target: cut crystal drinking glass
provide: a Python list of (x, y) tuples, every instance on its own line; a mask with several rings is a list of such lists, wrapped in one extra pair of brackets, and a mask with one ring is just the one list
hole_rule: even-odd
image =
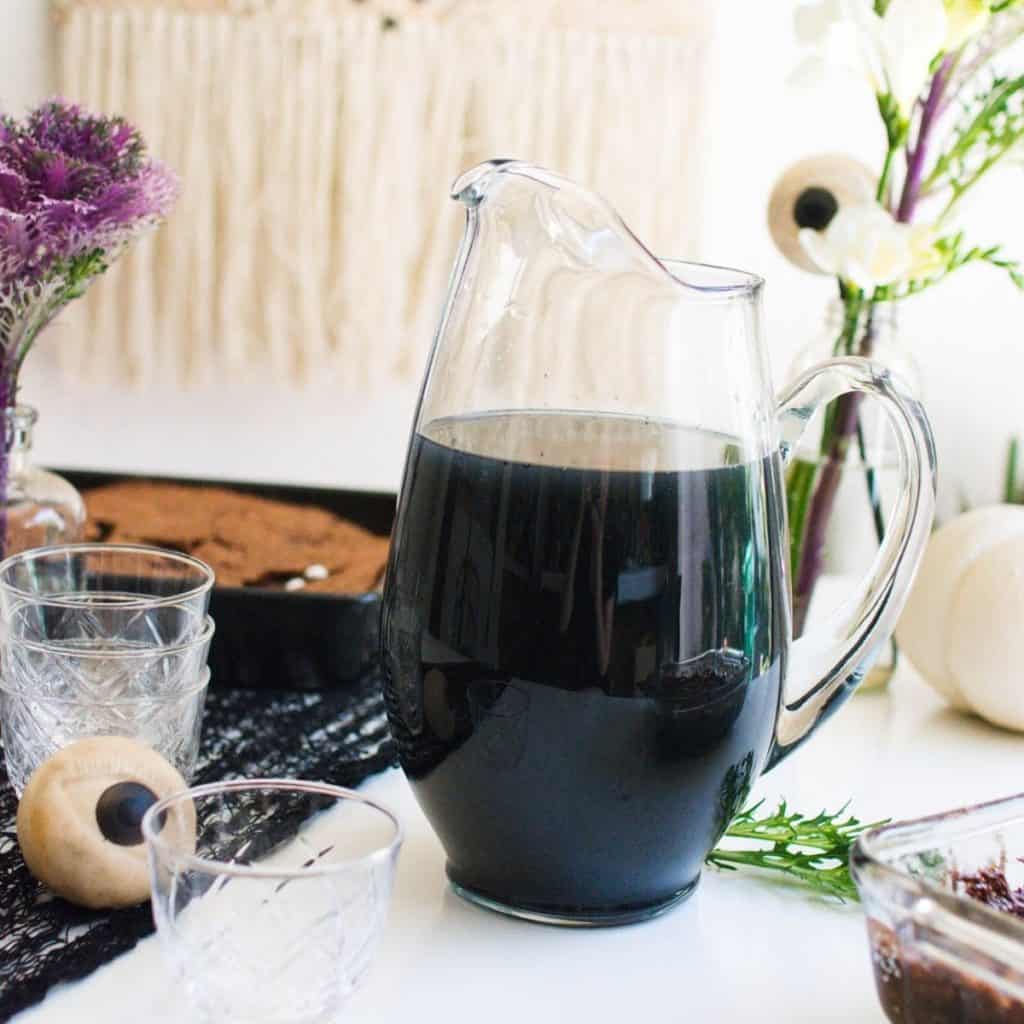
[(160, 801), (148, 811), (142, 826), (149, 853), (154, 914), (164, 951), (203, 1021), (245, 1021), (251, 1024), (315, 1024), (335, 1020), (368, 969), (385, 921), (403, 831), (393, 813), (352, 791), (313, 782), (278, 780), (250, 780), (202, 786)]
[(159, 549), (133, 546), (82, 544), (31, 550), (13, 556), (0, 565), (0, 606), (3, 634), (0, 680), (0, 718), (10, 779), (19, 795), (33, 769), (63, 746), (89, 736), (117, 735), (131, 737), (158, 750), (188, 779), (194, 768), (208, 678), (206, 663), (215, 625), (206, 612), (214, 574), (201, 561)]
[(4, 646), (0, 679), (0, 714), (9, 779), (19, 796), (34, 768), (63, 747), (81, 738), (110, 735), (127, 736), (149, 745), (168, 760), (189, 780), (194, 770), (209, 674), (206, 663), (214, 623), (208, 618), (204, 631), (191, 641), (172, 647), (129, 647), (115, 642), (77, 647), (42, 643), (27, 643), (10, 637)]

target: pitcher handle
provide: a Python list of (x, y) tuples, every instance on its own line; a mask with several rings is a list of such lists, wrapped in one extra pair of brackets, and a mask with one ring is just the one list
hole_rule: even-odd
[(837, 611), (792, 644), (785, 678), (801, 696), (794, 700), (783, 700), (766, 769), (774, 766), (812, 733), (815, 727), (836, 711), (855, 689), (865, 670), (864, 662), (874, 648), (889, 636), (902, 609), (931, 528), (935, 502), (935, 451), (931, 427), (920, 404), (896, 384), (885, 368), (864, 358), (850, 357), (830, 360), (806, 372), (780, 395), (778, 410), (783, 464), (788, 462), (813, 413), (845, 393), (859, 393), (879, 400), (894, 430), (900, 475), (899, 497), (875, 561), (863, 582)]

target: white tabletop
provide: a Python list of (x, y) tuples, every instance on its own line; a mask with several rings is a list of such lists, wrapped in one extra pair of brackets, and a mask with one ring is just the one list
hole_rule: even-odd
[[(425, 1024), (511, 1024), (572, 1020), (597, 1024), (646, 1019), (673, 1022), (757, 1021), (761, 1024), (869, 1024), (885, 1020), (875, 998), (860, 908), (821, 900), (800, 889), (754, 877), (707, 871), (693, 898), (664, 917), (645, 924), (615, 929), (571, 930), (522, 923), (464, 904), (444, 884), (443, 853), (401, 774), (395, 770), (370, 781), (364, 790), (396, 808), (408, 828), (387, 931), (367, 983), (351, 1002), (347, 1019), (356, 1024), (403, 1024), (412, 1017)], [(772, 800), (785, 795), (793, 808), (812, 813), (852, 800), (851, 810), (862, 818), (910, 817), (1023, 790), (1024, 736), (1003, 732), (952, 711), (908, 669), (901, 669), (888, 692), (860, 692), (809, 744), (759, 783), (755, 792)], [(163, 965), (155, 939), (150, 939), (82, 982), (54, 990), (43, 1003), (16, 1018), (18, 1024), (189, 1022), (190, 1014)]]

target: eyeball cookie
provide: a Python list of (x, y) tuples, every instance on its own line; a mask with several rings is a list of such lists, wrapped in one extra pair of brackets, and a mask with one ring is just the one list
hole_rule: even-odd
[(768, 218), (769, 229), (777, 247), (790, 263), (814, 273), (824, 273), (810, 258), (800, 242), (799, 233), (804, 228), (819, 232), (825, 231), (842, 206), (863, 204), (873, 201), (877, 180), (870, 169), (853, 158), (837, 154), (823, 154), (801, 160), (791, 166), (776, 182), (769, 201)]
[[(57, 894), (77, 904), (92, 908), (122, 907), (138, 903), (149, 897), (150, 885), (140, 820), (155, 802), (187, 787), (180, 773), (151, 747), (125, 737), (94, 737), (69, 744), (38, 767), (28, 781), (17, 811), (17, 836), (25, 862), (34, 876)], [(173, 827), (195, 840), (195, 810), (186, 802)]]

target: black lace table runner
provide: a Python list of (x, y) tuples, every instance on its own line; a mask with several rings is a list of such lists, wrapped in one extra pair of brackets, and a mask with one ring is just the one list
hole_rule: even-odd
[[(352, 787), (395, 762), (395, 750), (387, 729), (379, 678), (370, 676), (341, 690), (309, 693), (257, 690), (211, 690), (208, 698), (195, 784), (239, 777), (276, 777), (309, 778)], [(154, 930), (149, 903), (119, 911), (92, 912), (48, 896), (23, 863), (17, 843), (15, 825), (16, 800), (0, 756), (0, 1021), (40, 1000), (54, 984), (80, 979), (135, 945), (138, 940)]]

